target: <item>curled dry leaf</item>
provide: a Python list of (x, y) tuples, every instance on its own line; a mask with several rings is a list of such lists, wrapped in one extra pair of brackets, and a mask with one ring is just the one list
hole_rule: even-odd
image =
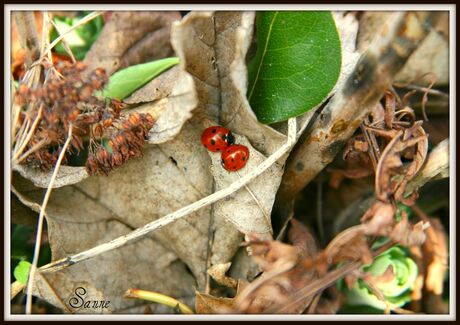
[[(397, 132), (393, 138), (385, 148), (380, 157), (376, 171), (375, 188), (377, 198), (384, 201), (394, 194), (395, 199), (407, 205), (412, 205), (416, 195), (415, 190), (409, 198), (406, 193), (406, 188), (407, 184), (416, 174), (421, 168), (426, 159), (428, 147), (428, 139), (420, 123), (415, 123), (412, 127), (405, 130)], [(413, 147), (415, 148), (415, 153), (410, 156), (411, 160), (403, 164), (401, 159), (405, 151)]]
[(376, 200), (372, 205), (365, 213), (361, 219), (361, 222), (364, 226), (364, 232), (368, 235), (373, 235), (386, 236), (391, 230), (391, 228), (394, 224), (394, 220), (395, 212), (393, 207), (390, 203), (386, 203), (378, 200)]
[(170, 29), (173, 22), (180, 19), (180, 13), (176, 11), (161, 12), (149, 11), (116, 11), (111, 14), (109, 21), (105, 25), (98, 39), (93, 45), (85, 57), (85, 61), (88, 65), (89, 69), (93, 69), (99, 67), (104, 68), (109, 75), (118, 70), (129, 66), (170, 56), (173, 52), (170, 43)]
[(230, 277), (225, 274), (229, 269), (231, 265), (231, 262), (227, 263), (214, 265), (207, 270), (208, 274), (217, 282), (221, 285), (230, 288), (236, 289), (237, 287), (237, 281), (234, 279)]
[(234, 298), (223, 298), (217, 297), (204, 293), (196, 292), (195, 309), (197, 314), (214, 314), (225, 313), (229, 311), (233, 310)]
[(395, 242), (407, 247), (414, 246), (419, 246), (423, 244), (426, 238), (425, 229), (429, 227), (429, 223), (425, 223), (422, 221), (414, 225), (410, 224), (407, 217), (403, 211), (402, 220), (397, 223), (391, 233), (389, 237)]
[[(313, 279), (314, 275), (309, 269), (304, 268), (299, 259), (298, 251), (296, 247), (276, 241), (261, 241), (254, 236), (250, 236), (251, 240), (250, 242), (253, 253), (253, 257), (265, 272), (260, 277), (248, 285), (235, 296), (234, 308), (233, 312), (240, 313), (263, 313), (270, 312), (276, 313), (279, 308), (290, 301), (290, 294), (298, 290), (303, 287)], [(283, 311), (283, 313), (302, 313), (310, 303), (312, 299), (307, 299), (291, 305), (288, 309)]]
[[(88, 176), (85, 167), (81, 167), (61, 166), (58, 173), (53, 186), (55, 188), (64, 187), (62, 186), (74, 184), (79, 182)], [(28, 179), (32, 181), (34, 185), (38, 187), (45, 188), (49, 185), (53, 171), (43, 171), (39, 169), (31, 168), (27, 166), (21, 165), (15, 165), (14, 170), (20, 173), (23, 177)]]

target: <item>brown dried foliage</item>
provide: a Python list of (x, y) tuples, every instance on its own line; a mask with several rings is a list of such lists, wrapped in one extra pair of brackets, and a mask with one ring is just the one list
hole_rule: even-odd
[[(48, 66), (45, 82), (32, 89), (23, 84), (20, 85), (15, 97), (15, 104), (19, 106), (21, 110), (17, 127), (19, 129), (27, 120), (31, 123), (38, 117), (39, 122), (23, 152), (31, 152), (20, 163), (44, 170), (50, 170), (55, 166), (61, 147), (65, 141), (70, 127), (72, 127), (72, 138), (68, 150), (69, 154), (78, 153), (85, 147), (84, 142), (89, 141), (89, 154), (85, 166), (90, 175), (98, 173), (106, 174), (116, 166), (120, 166), (132, 157), (139, 157), (142, 153), (142, 146), (154, 122), (152, 116), (148, 114), (133, 113), (124, 118), (119, 115), (124, 105), (119, 101), (110, 99), (101, 99), (95, 96), (93, 92), (102, 90), (108, 79), (104, 69), (96, 69), (89, 73), (84, 73), (86, 66), (80, 62), (74, 64), (64, 61), (59, 61), (56, 66)], [(110, 151), (103, 145), (103, 139), (109, 137)], [(63, 164), (67, 164), (67, 157), (64, 157)]]

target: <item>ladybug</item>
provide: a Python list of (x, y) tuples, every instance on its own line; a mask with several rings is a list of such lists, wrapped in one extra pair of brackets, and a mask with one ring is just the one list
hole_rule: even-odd
[(204, 130), (201, 137), (201, 143), (209, 150), (213, 152), (221, 151), (221, 152), (225, 150), (228, 146), (234, 143), (234, 137), (229, 129), (221, 126), (212, 126)]
[(249, 158), (249, 151), (247, 147), (243, 145), (239, 145), (233, 144), (223, 151), (221, 158), (222, 160), (222, 164), (225, 169), (229, 171), (236, 171), (242, 169), (246, 164)]

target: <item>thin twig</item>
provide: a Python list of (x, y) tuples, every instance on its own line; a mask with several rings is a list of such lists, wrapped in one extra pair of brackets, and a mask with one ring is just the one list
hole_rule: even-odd
[(65, 268), (76, 263), (89, 259), (101, 254), (115, 249), (144, 236), (152, 231), (159, 229), (177, 220), (187, 216), (228, 196), (237, 191), (263, 173), (278, 160), (286, 154), (292, 147), (296, 140), (296, 118), (291, 118), (288, 122), (288, 135), (286, 143), (283, 145), (256, 168), (252, 170), (242, 177), (225, 188), (206, 197), (141, 227), (129, 233), (102, 244), (63, 259), (58, 260), (41, 267), (39, 271), (46, 272), (54, 272)]
[(38, 222), (36, 239), (35, 243), (33, 260), (30, 271), (27, 286), (26, 314), (31, 314), (32, 308), (32, 293), (35, 274), (37, 267), (40, 250), (42, 233), (45, 212), (46, 208), (53, 186), (55, 180), (59, 170), (59, 168), (72, 138), (72, 123), (70, 123), (69, 128), (67, 139), (64, 145), (61, 150), (48, 187), (41, 207)]

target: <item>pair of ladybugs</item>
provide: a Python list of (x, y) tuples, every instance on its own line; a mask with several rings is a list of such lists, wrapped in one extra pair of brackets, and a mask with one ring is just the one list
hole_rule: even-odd
[(229, 129), (221, 126), (212, 126), (206, 129), (205, 129), (201, 137), (202, 144), (209, 150), (213, 152), (222, 152), (221, 157), (223, 167), (229, 171), (235, 171), (239, 170), (245, 166), (249, 157), (249, 151), (247, 147), (243, 145), (234, 144), (234, 137)]

